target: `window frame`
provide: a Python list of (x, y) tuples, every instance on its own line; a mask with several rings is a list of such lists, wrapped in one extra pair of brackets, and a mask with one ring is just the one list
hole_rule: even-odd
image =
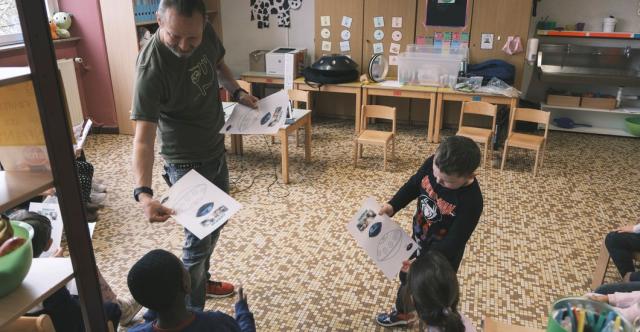
[[(15, 33), (11, 34), (0, 35), (0, 47), (24, 43), (24, 39), (22, 33)], [(55, 13), (59, 11), (59, 7), (58, 0), (46, 0), (45, 4), (47, 9), (48, 16), (51, 17)]]

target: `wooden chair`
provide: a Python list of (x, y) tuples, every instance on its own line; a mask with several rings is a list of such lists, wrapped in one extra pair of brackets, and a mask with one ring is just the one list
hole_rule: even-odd
[(32, 331), (41, 332), (55, 332), (55, 329), (51, 320), (50, 316), (45, 314), (35, 317), (31, 317), (23, 316), (10, 323), (10, 324), (2, 328), (0, 328), (0, 332), (34, 332)]
[[(592, 277), (591, 289), (594, 290), (603, 284), (606, 274), (610, 260), (610, 256), (606, 247), (606, 246), (603, 240), (600, 251)], [(640, 262), (640, 252), (633, 252), (633, 258), (636, 262)]]
[(250, 94), (254, 94), (252, 92), (252, 84), (249, 82), (242, 80), (236, 80), (236, 81), (240, 88), (244, 89), (245, 90)]
[[(299, 103), (305, 103), (306, 110), (311, 110), (310, 105), (310, 95), (309, 91), (297, 90), (291, 89), (293, 90), (288, 90), (289, 99), (293, 102), (293, 108), (300, 108)], [(299, 134), (301, 130), (304, 134), (304, 128), (300, 128), (296, 133), (296, 146), (300, 146)]]
[(544, 332), (544, 330), (540, 329), (524, 327), (520, 326), (516, 326), (486, 317), (483, 323), (483, 328), (484, 332)]
[[(386, 172), (387, 166), (387, 157), (388, 143), (392, 142), (392, 158), (395, 153), (395, 144), (394, 139), (396, 135), (396, 108), (392, 107), (376, 105), (364, 105), (362, 108), (360, 123), (362, 129), (355, 140), (354, 149), (354, 167), (357, 167), (357, 159), (362, 157), (362, 145), (379, 145), (384, 147), (384, 169)], [(368, 119), (386, 119), (392, 121), (392, 132), (385, 131), (368, 130)]]
[[(478, 143), (484, 144), (485, 146), (483, 165), (486, 165), (489, 149), (494, 132), (496, 124), (497, 106), (486, 102), (474, 101), (470, 102), (464, 102), (462, 106), (458, 131), (456, 135), (467, 137)], [(463, 125), (464, 117), (465, 114), (472, 114), (492, 117), (492, 124), (490, 129), (478, 127), (466, 126)]]
[[(501, 170), (504, 169), (508, 148), (509, 146), (532, 150), (536, 150), (536, 156), (533, 170), (534, 176), (537, 175), (538, 159), (540, 159), (540, 166), (542, 166), (544, 161), (544, 152), (546, 145), (548, 134), (550, 116), (549, 112), (534, 109), (522, 108), (516, 108), (511, 119), (510, 119), (508, 136), (505, 142), (501, 166)], [(523, 121), (532, 122), (545, 125), (544, 136), (514, 132), (515, 121)], [(540, 152), (542, 149), (542, 156), (540, 156)]]

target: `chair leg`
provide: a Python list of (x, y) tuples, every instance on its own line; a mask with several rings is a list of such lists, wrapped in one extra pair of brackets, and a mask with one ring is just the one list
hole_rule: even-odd
[(592, 278), (591, 289), (594, 290), (601, 285), (604, 281), (609, 261), (610, 257), (607, 249), (603, 240), (598, 258), (596, 262), (596, 266)]
[(358, 151), (358, 144), (357, 139), (354, 143), (353, 158), (354, 163), (354, 167), (357, 167)]
[(501, 170), (503, 170), (505, 165), (506, 157), (508, 149), (508, 146), (505, 142), (505, 146), (503, 152), (501, 166)]
[(275, 144), (275, 136), (272, 136), (271, 139), (271, 143), (274, 144)]
[(546, 141), (544, 141), (542, 145), (542, 153), (540, 157), (540, 166), (543, 166), (544, 161), (544, 157), (546, 150)]
[(487, 142), (485, 142), (484, 156), (483, 159), (483, 168), (487, 168), (487, 161), (488, 149), (489, 143)]
[(387, 154), (388, 146), (386, 143), (384, 146), (384, 151), (383, 155), (384, 161), (384, 168), (383, 166), (384, 171), (387, 171)]
[(299, 140), (300, 129), (296, 130), (296, 147), (299, 147), (300, 145), (300, 138)]
[(358, 153), (358, 158), (363, 158), (363, 146), (364, 146), (363, 144), (359, 144)]
[(537, 149), (534, 163), (534, 166), (533, 173), (535, 177), (537, 174), (538, 161), (539, 157), (540, 149)]
[(394, 136), (391, 140), (392, 144), (392, 159), (395, 160), (395, 138)]

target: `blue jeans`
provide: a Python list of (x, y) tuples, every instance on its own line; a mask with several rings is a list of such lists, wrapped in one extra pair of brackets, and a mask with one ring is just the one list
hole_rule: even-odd
[[(187, 297), (187, 305), (190, 309), (195, 310), (202, 311), (205, 303), (207, 281), (210, 277), (209, 269), (210, 265), (210, 259), (222, 228), (221, 226), (214, 232), (201, 240), (185, 228), (184, 230), (185, 236), (182, 259), (191, 276), (191, 293)], [(229, 191), (229, 175), (225, 157), (224, 155), (220, 158), (205, 162), (199, 162), (183, 164), (166, 164), (164, 168), (169, 180), (172, 184), (176, 182), (193, 168), (204, 177), (226, 193)]]

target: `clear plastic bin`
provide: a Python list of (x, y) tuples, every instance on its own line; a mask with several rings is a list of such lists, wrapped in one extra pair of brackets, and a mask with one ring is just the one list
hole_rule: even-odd
[(438, 86), (445, 86), (450, 82), (456, 80), (460, 67), (461, 61), (466, 61), (468, 52), (467, 48), (455, 49), (447, 49), (435, 48), (432, 46), (410, 44), (407, 48), (408, 51), (400, 54), (398, 58), (398, 80), (400, 84)]

